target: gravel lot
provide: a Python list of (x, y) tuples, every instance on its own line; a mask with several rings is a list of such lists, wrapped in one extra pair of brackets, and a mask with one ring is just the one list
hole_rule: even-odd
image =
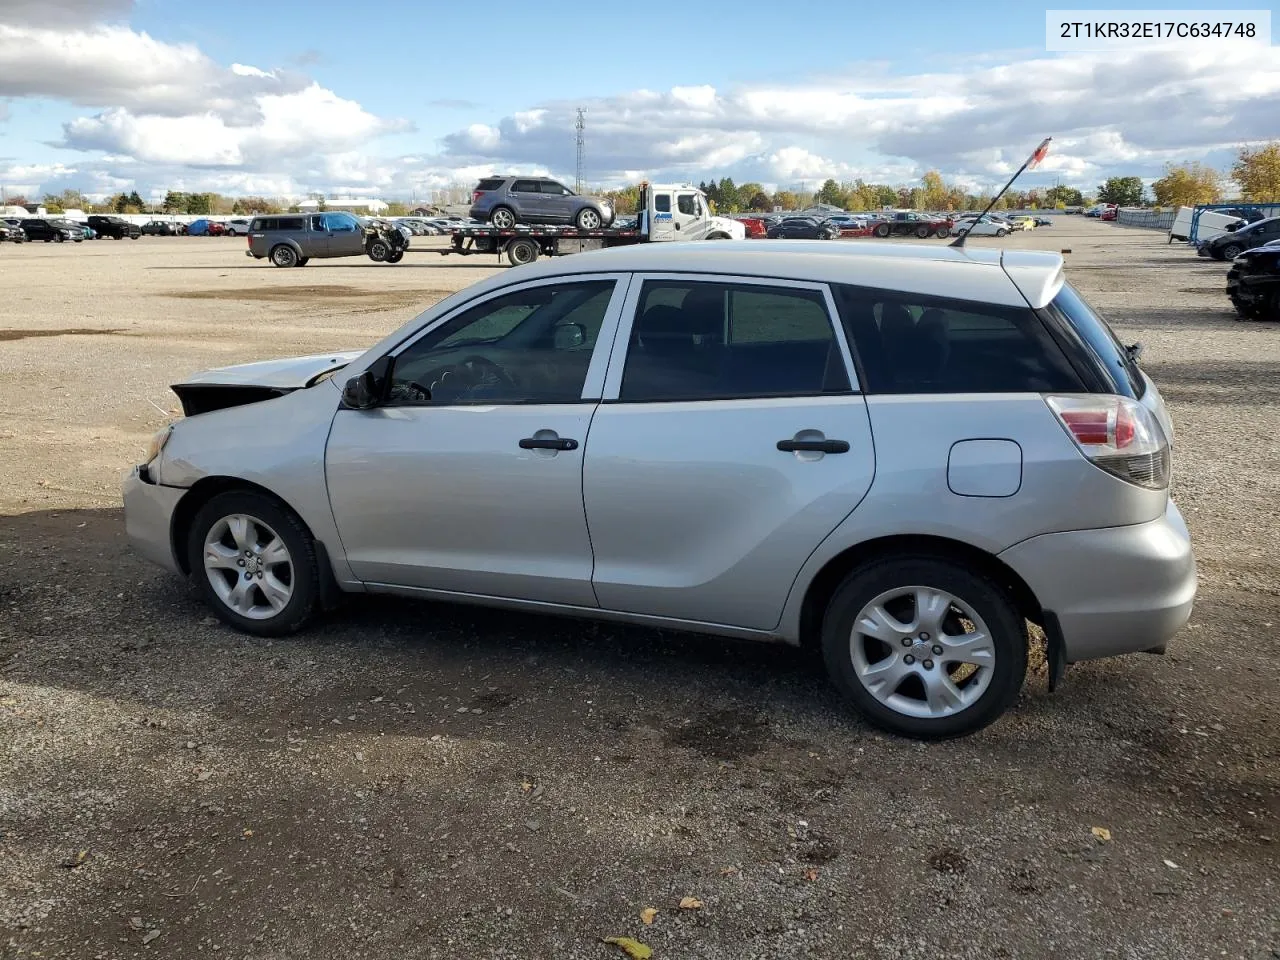
[(965, 741), (928, 746), (879, 735), (843, 710), (813, 664), (793, 650), (423, 603), (361, 602), (290, 641), (251, 640), (219, 626), (185, 586), (126, 551), (118, 479), (177, 405), (168, 383), (208, 366), (366, 345), (438, 298), (491, 272), (490, 262), (412, 254), (396, 267), (351, 258), (284, 272), (245, 258), (243, 239), (168, 238), (0, 248), (6, 310), (0, 326), (0, 957), (621, 958), (601, 937), (636, 936), (660, 958), (1245, 958), (1280, 958), (1280, 734), (1277, 701), (1280, 582), (1273, 557), (1280, 530), (1280, 326), (1236, 321), (1223, 293), (1225, 265), (1200, 260), (1157, 234), (1070, 217), (1055, 227), (984, 244), (1071, 250), (1068, 274), (1128, 339), (1140, 339), (1178, 425), (1174, 490), (1196, 537), (1202, 592), (1191, 622), (1164, 657), (1142, 655), (1070, 668), (1064, 688), (1048, 695), (1042, 663), (1007, 718)]

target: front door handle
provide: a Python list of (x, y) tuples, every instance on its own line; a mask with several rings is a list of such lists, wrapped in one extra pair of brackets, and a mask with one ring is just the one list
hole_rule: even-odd
[(520, 439), (519, 447), (526, 450), (539, 449), (562, 451), (569, 451), (574, 450), (578, 447), (578, 443), (575, 439), (554, 437), (550, 438), (531, 437)]
[(788, 452), (818, 452), (832, 454), (847, 453), (850, 449), (850, 445), (847, 441), (839, 440), (807, 440), (788, 439), (778, 441), (776, 446), (779, 451)]

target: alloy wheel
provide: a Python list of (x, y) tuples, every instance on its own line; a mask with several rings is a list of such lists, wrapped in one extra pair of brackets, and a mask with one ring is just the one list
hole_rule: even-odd
[(264, 620), (274, 617), (286, 607), (293, 595), (295, 576), (293, 560), (284, 541), (268, 524), (248, 514), (230, 514), (214, 523), (205, 538), (203, 556), (205, 573), (214, 592), (228, 608), (247, 619)]
[(990, 685), (995, 663), (995, 644), (984, 621), (966, 601), (941, 589), (919, 585), (899, 587), (880, 594), (866, 604), (855, 619), (848, 647), (858, 681), (877, 700), (900, 715), (937, 720), (957, 714), (977, 702)]

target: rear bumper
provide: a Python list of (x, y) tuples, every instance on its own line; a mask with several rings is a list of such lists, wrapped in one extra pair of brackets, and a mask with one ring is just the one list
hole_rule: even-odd
[(132, 548), (144, 557), (174, 573), (180, 574), (180, 568), (174, 555), (171, 535), (172, 517), (178, 503), (186, 493), (186, 489), (162, 486), (143, 479), (141, 467), (135, 467), (124, 477), (122, 491), (124, 504), (126, 533)]
[(1196, 569), (1189, 533), (1178, 508), (1170, 500), (1164, 516), (1150, 522), (1128, 526), (1048, 534), (1026, 540), (999, 555), (1032, 589), (1044, 610), (1057, 617), (1067, 663), (1142, 651), (1161, 651), (1188, 620), (1196, 592)]

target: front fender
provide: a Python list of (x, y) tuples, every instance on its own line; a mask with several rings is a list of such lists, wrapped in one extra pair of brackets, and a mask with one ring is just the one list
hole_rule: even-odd
[(325, 475), (325, 452), (329, 430), (340, 401), (339, 385), (330, 380), (274, 398), (202, 414), (177, 422), (164, 449), (158, 479), (164, 486), (190, 488), (204, 478), (219, 477), (243, 480), (271, 492), (294, 510), (324, 547), (332, 561), (335, 576), (341, 584), (358, 583), (347, 564), (328, 496)]

